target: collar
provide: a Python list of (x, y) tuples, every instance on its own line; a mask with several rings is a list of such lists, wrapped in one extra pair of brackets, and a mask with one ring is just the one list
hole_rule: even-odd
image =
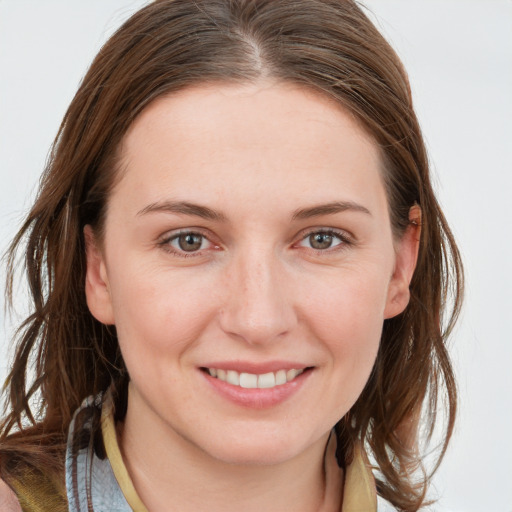
[[(377, 497), (375, 483), (371, 468), (365, 453), (359, 444), (355, 445), (353, 462), (347, 466), (344, 479), (344, 483), (342, 487), (343, 473), (337, 463), (335, 455), (336, 447), (336, 439), (333, 432), (326, 447), (325, 460), (326, 490), (324, 504), (321, 512), (377, 512)], [(148, 512), (137, 493), (124, 463), (117, 440), (113, 411), (114, 407), (110, 391), (105, 398), (102, 408), (101, 421), (103, 438), (106, 452), (115, 477), (126, 500), (133, 512)], [(343, 502), (340, 509), (340, 498), (343, 493)]]

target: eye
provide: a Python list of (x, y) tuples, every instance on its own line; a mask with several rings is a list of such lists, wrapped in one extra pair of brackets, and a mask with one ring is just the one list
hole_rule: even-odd
[(171, 245), (182, 250), (186, 252), (193, 252), (201, 249), (206, 239), (202, 235), (195, 233), (187, 233), (185, 234), (181, 234), (171, 240)]
[(342, 233), (331, 230), (317, 230), (309, 233), (302, 239), (298, 245), (302, 247), (307, 247), (319, 251), (324, 251), (333, 248), (342, 244), (346, 244), (351, 243), (347, 236)]
[(164, 249), (179, 256), (190, 256), (213, 247), (212, 242), (204, 235), (200, 233), (191, 231), (182, 231), (168, 236), (159, 243)]

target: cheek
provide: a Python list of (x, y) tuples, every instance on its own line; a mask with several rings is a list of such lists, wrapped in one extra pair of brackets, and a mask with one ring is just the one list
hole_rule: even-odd
[[(132, 265), (126, 265), (122, 271), (113, 273), (112, 285), (114, 313), (120, 346), (127, 364), (129, 359), (136, 358), (174, 357), (190, 346), (212, 316), (211, 295), (204, 291), (212, 287), (207, 279), (194, 278), (192, 287), (190, 277), (186, 273)], [(125, 279), (127, 275), (131, 276), (129, 282)]]
[(335, 402), (342, 400), (342, 404), (335, 403), (343, 414), (351, 407), (362, 391), (369, 377), (377, 355), (382, 332), (387, 286), (378, 273), (373, 277), (369, 272), (359, 275), (345, 275), (338, 280), (331, 279), (329, 286), (317, 286), (314, 296), (310, 296), (307, 309), (308, 324), (314, 338), (320, 340), (330, 355), (333, 389), (342, 389), (343, 393), (336, 392), (332, 395)]
[(329, 339), (336, 338), (342, 341), (356, 340), (374, 342), (379, 340), (384, 318), (388, 284), (382, 271), (378, 269), (374, 271), (368, 267), (359, 271), (350, 270), (333, 272), (330, 278), (307, 283), (301, 291), (301, 295), (307, 298), (303, 308), (304, 313), (308, 316), (310, 324), (321, 333), (320, 338)]

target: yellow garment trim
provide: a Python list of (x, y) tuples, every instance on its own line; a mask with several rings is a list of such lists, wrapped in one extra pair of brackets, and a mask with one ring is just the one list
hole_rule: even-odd
[[(355, 445), (354, 458), (351, 464), (346, 468), (345, 481), (343, 491), (343, 503), (340, 510), (339, 505), (343, 474), (336, 461), (335, 456), (336, 442), (333, 434), (326, 449), (325, 471), (326, 475), (326, 494), (322, 511), (329, 512), (334, 512), (338, 510), (342, 512), (377, 512), (377, 498), (374, 478), (370, 466), (364, 453), (359, 445)], [(116, 479), (127, 502), (134, 512), (148, 512), (138, 495), (131, 479), (124, 464), (117, 440), (113, 411), (113, 401), (110, 393), (108, 393), (102, 408), (102, 431), (105, 449)]]
[(356, 444), (354, 448), (354, 458), (352, 462), (346, 469), (342, 512), (377, 512), (377, 496), (375, 482), (368, 460), (360, 445)]
[(67, 512), (68, 510), (65, 487), (62, 483), (45, 475), (38, 471), (29, 468), (23, 472), (19, 478), (11, 480), (9, 482), (18, 499), (22, 512)]
[(115, 477), (126, 500), (133, 512), (149, 512), (138, 496), (131, 479), (124, 464), (117, 440), (113, 411), (113, 403), (111, 393), (108, 392), (102, 408), (101, 425), (103, 438), (105, 449)]

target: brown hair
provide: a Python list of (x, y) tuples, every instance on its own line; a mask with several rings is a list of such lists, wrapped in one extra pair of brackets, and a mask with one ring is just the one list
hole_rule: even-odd
[[(113, 383), (121, 395), (126, 391), (127, 373), (119, 350), (115, 329), (96, 322), (87, 309), (84, 288), (85, 280), (84, 225), (90, 224), (101, 233), (108, 196), (116, 177), (116, 150), (132, 121), (155, 98), (195, 84), (214, 81), (249, 82), (265, 77), (299, 84), (327, 95), (353, 113), (381, 149), (392, 225), (398, 238), (409, 223), (409, 209), (416, 204), (421, 208), (421, 237), (417, 267), (410, 287), (411, 301), (402, 315), (385, 321), (379, 352), (373, 373), (358, 401), (336, 427), (342, 464), (348, 462), (355, 440), (362, 439), (378, 467), (378, 492), (400, 510), (415, 511), (422, 505), (430, 476), (422, 472), (420, 430), (426, 427), (426, 438), (430, 440), (441, 396), (448, 396), (444, 441), (438, 460), (442, 458), (453, 428), (456, 406), (456, 386), (445, 342), (459, 312), (462, 292), (462, 268), (458, 250), (431, 187), (426, 151), (412, 103), (407, 76), (396, 54), (353, 0), (157, 0), (136, 13), (109, 39), (92, 64), (66, 114), (53, 147), (36, 202), (10, 248), (7, 294), (11, 298), (16, 254), (23, 250), (33, 309), (19, 329), (17, 350), (7, 386), (8, 412), (1, 426), (0, 449), (2, 473), (8, 472), (7, 460), (27, 460), (50, 472), (61, 471), (65, 436), (72, 414), (86, 396), (97, 394)], [(35, 380), (27, 385), (27, 371), (32, 361), (35, 366)], [(34, 415), (30, 400), (39, 395), (41, 407)]]

